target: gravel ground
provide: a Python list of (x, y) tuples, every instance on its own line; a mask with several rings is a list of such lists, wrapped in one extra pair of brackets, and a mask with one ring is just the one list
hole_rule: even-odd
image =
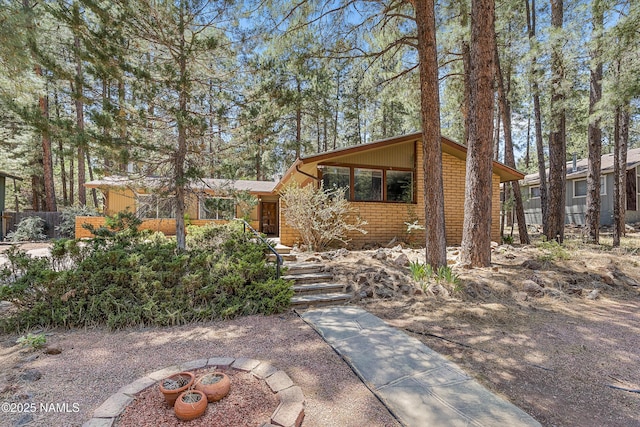
[[(63, 351), (57, 355), (47, 355), (40, 352), (27, 352), (14, 345), (16, 336), (0, 335), (0, 402), (35, 403), (38, 409), (34, 414), (1, 414), (0, 425), (11, 426), (32, 416), (30, 426), (78, 426), (91, 417), (94, 410), (113, 393), (123, 386), (146, 374), (171, 365), (205, 357), (247, 357), (265, 361), (286, 372), (303, 391), (306, 399), (304, 427), (395, 426), (399, 425), (386, 409), (324, 341), (294, 313), (276, 316), (250, 316), (229, 321), (164, 328), (129, 329), (117, 332), (110, 332), (102, 329), (54, 331), (48, 336), (48, 345)], [(40, 404), (68, 403), (69, 412), (64, 413), (40, 412)], [(37, 381), (27, 381), (20, 377), (33, 370), (39, 371), (43, 376)]]

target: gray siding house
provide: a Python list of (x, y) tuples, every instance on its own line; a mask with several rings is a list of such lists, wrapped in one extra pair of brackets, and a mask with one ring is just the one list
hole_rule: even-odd
[[(565, 224), (584, 225), (586, 208), (587, 178), (588, 159), (582, 159), (567, 162), (565, 217)], [(640, 147), (627, 152), (627, 169), (626, 200), (627, 204), (626, 223), (640, 222)], [(614, 186), (613, 167), (613, 154), (602, 155), (601, 174), (601, 225), (611, 225), (613, 218), (613, 190)], [(542, 224), (542, 218), (539, 189), (540, 185), (539, 173), (526, 175), (521, 184), (525, 216), (527, 224)]]

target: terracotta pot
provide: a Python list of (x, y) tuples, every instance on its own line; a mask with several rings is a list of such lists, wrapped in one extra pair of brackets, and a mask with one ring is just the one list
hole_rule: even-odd
[[(204, 414), (207, 407), (207, 397), (202, 391), (196, 390), (188, 390), (179, 395), (175, 402), (174, 411), (177, 418), (187, 421), (197, 418)], [(199, 396), (199, 400), (195, 402), (185, 402), (185, 399), (193, 396)]]
[(214, 402), (222, 399), (229, 393), (230, 387), (230, 379), (226, 374), (219, 372), (215, 372), (213, 373), (205, 374), (196, 381), (195, 388), (197, 390), (203, 391), (206, 395), (209, 402)]
[[(190, 372), (180, 372), (164, 379), (160, 383), (159, 387), (165, 398), (166, 403), (170, 406), (174, 406), (175, 401), (180, 394), (191, 387), (195, 380), (195, 375)], [(183, 383), (186, 379), (186, 384), (174, 389), (170, 388), (165, 388), (165, 382), (169, 380), (176, 381), (180, 381), (181, 378)]]

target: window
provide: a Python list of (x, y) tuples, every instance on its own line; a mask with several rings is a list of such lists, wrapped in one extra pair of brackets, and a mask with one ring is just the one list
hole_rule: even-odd
[(153, 219), (166, 218), (175, 218), (175, 197), (163, 197), (152, 194), (141, 194), (137, 196), (137, 216), (140, 218), (149, 218)]
[(322, 179), (324, 189), (349, 188), (350, 184), (350, 169), (347, 167), (324, 167), (322, 174)]
[(581, 180), (575, 180), (573, 181), (574, 187), (574, 193), (573, 198), (580, 197), (585, 197), (587, 194), (587, 182), (586, 178)]
[(377, 170), (354, 168), (354, 175), (355, 182), (354, 189), (354, 199), (357, 201), (382, 201), (382, 170)]
[(540, 196), (540, 186), (534, 186), (530, 187), (530, 198), (539, 198)]
[(397, 201), (409, 203), (413, 202), (413, 173), (408, 171), (394, 171), (390, 170), (386, 172), (386, 188), (387, 194), (386, 201)]
[[(587, 179), (583, 179), (579, 180), (573, 180), (574, 186), (574, 197), (586, 197), (588, 189), (587, 186)], [(606, 181), (604, 176), (600, 176), (600, 195), (606, 195)]]
[(235, 218), (235, 204), (233, 199), (208, 197), (200, 198), (200, 214), (199, 218), (202, 219), (229, 220)]

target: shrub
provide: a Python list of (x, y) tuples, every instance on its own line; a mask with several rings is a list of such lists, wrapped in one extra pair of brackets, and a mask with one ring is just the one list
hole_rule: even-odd
[(410, 263), (410, 270), (412, 278), (417, 282), (418, 282), (425, 293), (431, 284), (431, 281), (434, 280), (436, 284), (446, 284), (452, 287), (454, 292), (457, 292), (461, 290), (461, 282), (459, 276), (455, 273), (453, 271), (450, 266), (440, 266), (435, 270), (430, 264), (426, 264), (415, 261)]
[(205, 236), (186, 251), (177, 251), (175, 240), (144, 232), (132, 236), (130, 228), (123, 231), (99, 236), (80, 245), (74, 240), (62, 240), (55, 243), (51, 256), (35, 259), (15, 248), (6, 252), (9, 262), (0, 274), (0, 299), (12, 302), (18, 310), (14, 316), (1, 322), (2, 329), (9, 331), (48, 326), (80, 327), (104, 324), (113, 329), (136, 325), (171, 325), (258, 313), (269, 314), (282, 311), (288, 307), (293, 292), (289, 282), (282, 279), (275, 280), (275, 266), (266, 263), (264, 246), (251, 241), (240, 231), (232, 229), (209, 231), (213, 236), (224, 232), (228, 236), (217, 247)]
[(548, 241), (544, 240), (536, 245), (542, 252), (542, 254), (538, 255), (537, 259), (542, 262), (547, 262), (561, 260), (567, 260), (571, 258), (570, 252), (561, 244), (554, 240)]
[(46, 342), (46, 338), (44, 334), (34, 334), (30, 333), (25, 336), (20, 337), (16, 342), (24, 347), (28, 347), (34, 350), (39, 349), (45, 346)]
[(93, 208), (85, 206), (73, 206), (64, 208), (61, 212), (61, 219), (60, 223), (56, 228), (61, 237), (74, 237), (75, 233), (75, 220), (76, 216), (96, 216), (98, 215), (97, 211)]
[(17, 226), (16, 230), (7, 234), (7, 239), (14, 242), (23, 241), (39, 241), (46, 240), (47, 236), (44, 231), (46, 223), (42, 218), (35, 216), (23, 218)]
[(322, 186), (318, 189), (311, 185), (301, 187), (297, 185), (290, 185), (281, 192), (282, 212), (287, 223), (299, 232), (307, 250), (320, 251), (324, 249), (334, 242), (348, 243), (350, 240), (347, 236), (349, 232), (368, 233), (363, 228), (367, 223), (357, 216), (346, 199), (344, 189), (338, 188), (325, 190)]

